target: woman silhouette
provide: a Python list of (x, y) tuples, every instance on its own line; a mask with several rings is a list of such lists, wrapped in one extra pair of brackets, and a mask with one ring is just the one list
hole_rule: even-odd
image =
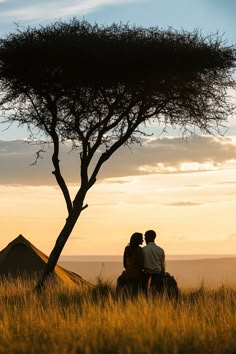
[(143, 258), (142, 249), (140, 246), (143, 242), (143, 237), (142, 233), (136, 232), (131, 235), (130, 242), (125, 248), (123, 258), (123, 265), (125, 269), (122, 273), (117, 280), (117, 290), (126, 288), (127, 290), (131, 291), (132, 294), (136, 294), (142, 286), (143, 278)]

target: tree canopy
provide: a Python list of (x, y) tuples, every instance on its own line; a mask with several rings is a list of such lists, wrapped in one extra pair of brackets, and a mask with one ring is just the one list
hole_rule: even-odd
[[(51, 101), (61, 106), (59, 110), (66, 110), (69, 115), (73, 105), (87, 106), (89, 100), (93, 102), (97, 101), (101, 111), (113, 104), (117, 95), (123, 98), (121, 103), (116, 105), (115, 114), (119, 113), (124, 107), (142, 104), (143, 110), (151, 116), (162, 116), (167, 123), (178, 123), (183, 126), (187, 123), (207, 127), (207, 123), (224, 120), (229, 112), (230, 106), (227, 101), (227, 89), (233, 84), (232, 73), (235, 63), (235, 48), (225, 46), (223, 40), (218, 36), (209, 36), (204, 38), (198, 30), (192, 33), (184, 32), (178, 32), (171, 29), (161, 30), (157, 27), (152, 28), (130, 27), (123, 24), (107, 26), (92, 25), (84, 21), (73, 19), (70, 23), (57, 22), (46, 27), (31, 28), (11, 34), (0, 40), (0, 80), (3, 91), (8, 93), (5, 98), (5, 102), (17, 99), (21, 102), (33, 97), (40, 101), (45, 100), (39, 104), (49, 111), (48, 102)], [(98, 109), (90, 107), (87, 116), (95, 113)], [(30, 112), (30, 117), (34, 117), (28, 104), (24, 117)], [(67, 102), (70, 95), (71, 101)]]
[[(60, 21), (45, 27), (21, 29), (0, 39), (0, 86), (3, 96), (0, 102), (0, 109), (7, 119), (38, 128), (52, 143), (54, 148), (52, 158), (56, 180), (61, 189), (67, 206), (68, 214), (65, 224), (58, 237), (54, 248), (49, 258), (48, 267), (45, 274), (53, 270), (63, 248), (81, 212), (85, 207), (83, 203), (87, 192), (95, 182), (100, 169), (113, 153), (123, 145), (137, 142), (146, 131), (140, 127), (150, 121), (162, 122), (166, 125), (178, 125), (182, 128), (196, 127), (205, 132), (209, 132), (227, 119), (233, 108), (229, 98), (228, 89), (235, 85), (233, 71), (235, 67), (236, 52), (234, 47), (227, 46), (219, 35), (203, 37), (199, 31), (191, 33), (169, 29), (161, 31), (158, 27), (146, 28), (117, 24), (106, 26), (92, 25), (86, 22), (74, 19), (67, 23)], [(73, 201), (70, 195), (68, 187), (61, 172), (59, 154), (60, 141), (71, 139), (74, 148), (80, 151), (80, 178), (78, 190)]]

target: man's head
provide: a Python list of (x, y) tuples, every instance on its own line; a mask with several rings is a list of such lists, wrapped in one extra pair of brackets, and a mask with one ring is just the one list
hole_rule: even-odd
[(156, 237), (156, 232), (153, 230), (149, 230), (145, 232), (145, 241), (147, 245), (149, 242), (154, 242), (154, 241)]

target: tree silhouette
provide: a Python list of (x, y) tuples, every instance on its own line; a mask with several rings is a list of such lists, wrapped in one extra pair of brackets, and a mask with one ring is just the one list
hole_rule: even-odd
[[(123, 24), (107, 26), (92, 25), (86, 22), (74, 19), (67, 23), (60, 21), (45, 27), (20, 29), (0, 40), (0, 83), (3, 96), (1, 100), (1, 110), (7, 120), (11, 122), (15, 121), (38, 129), (53, 145), (52, 161), (54, 168), (53, 173), (64, 197), (68, 212), (67, 218), (50, 255), (46, 270), (38, 284), (38, 289), (42, 287), (56, 265), (65, 244), (82, 211), (88, 206), (84, 204), (86, 194), (96, 181), (100, 168), (121, 145), (140, 142), (147, 122), (157, 122), (172, 126), (178, 125), (181, 129), (197, 128), (206, 133), (218, 128), (233, 110), (229, 100), (228, 89), (234, 85), (233, 72), (236, 56), (234, 47), (228, 47), (218, 35), (205, 37), (198, 31), (192, 33), (168, 29), (133, 27)], [(73, 147), (80, 155), (80, 185), (73, 200), (60, 168), (59, 152), (60, 144), (69, 139)]]

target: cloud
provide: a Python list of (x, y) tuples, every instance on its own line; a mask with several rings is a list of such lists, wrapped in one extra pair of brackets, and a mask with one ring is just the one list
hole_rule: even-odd
[[(157, 138), (145, 141), (142, 146), (133, 145), (131, 149), (123, 147), (116, 152), (103, 166), (98, 176), (98, 180), (110, 178), (115, 178), (112, 183), (125, 183), (125, 180), (119, 181), (120, 177), (154, 174), (186, 173), (195, 172), (209, 171), (226, 168), (231, 163), (235, 161), (236, 155), (236, 144), (230, 139), (217, 139), (213, 137), (191, 137), (188, 141), (178, 138)], [(21, 140), (13, 141), (0, 141), (0, 163), (1, 167), (0, 184), (47, 185), (52, 185), (56, 183), (52, 174), (53, 168), (51, 161), (52, 150), (50, 147), (47, 152), (42, 155), (43, 159), (40, 158), (36, 166), (29, 166), (34, 162), (39, 146), (37, 145), (28, 144)], [(68, 183), (73, 184), (78, 184), (80, 180), (79, 168), (80, 164), (79, 154), (75, 152), (71, 152), (68, 146), (62, 145), (60, 158), (62, 171)], [(223, 184), (236, 183), (233, 181), (218, 181)]]
[(176, 202), (164, 204), (161, 205), (172, 206), (176, 207), (181, 206), (197, 206), (204, 205), (204, 203), (195, 202), (185, 201), (179, 201), (181, 202)]
[(39, 159), (38, 164), (32, 167), (32, 163), (35, 161), (36, 153), (39, 149), (39, 145), (28, 144), (21, 140), (16, 140), (14, 141), (0, 141), (0, 161), (1, 169), (0, 180), (0, 184), (27, 185), (50, 185), (54, 184), (54, 179), (51, 173), (53, 170), (50, 157), (50, 149), (47, 153), (43, 154), (43, 159)]
[(236, 184), (236, 181), (222, 181), (215, 184), (228, 185), (232, 185)]
[(68, 241), (68, 242), (73, 241), (78, 241), (76, 242), (83, 240), (87, 240), (88, 238), (89, 237), (78, 235), (80, 236), (71, 236)]
[(15, 20), (28, 21), (45, 20), (57, 18), (57, 19), (69, 16), (85, 15), (91, 12), (96, 10), (101, 7), (105, 6), (109, 6), (122, 4), (135, 3), (143, 1), (144, 0), (75, 0), (65, 1), (67, 0), (47, 1), (45, 0), (40, 2), (36, 1), (32, 1), (26, 0), (22, 6), (22, 2), (14, 1), (14, 6), (10, 7), (5, 6), (6, 9), (0, 12), (0, 19), (9, 21), (11, 19)]
[(179, 138), (171, 138), (152, 139), (147, 141), (141, 146), (133, 146), (131, 150), (127, 148), (122, 148), (116, 152), (104, 168), (102, 175), (106, 174), (110, 177), (115, 177), (128, 175), (157, 174), (165, 174), (199, 172), (218, 170), (225, 168), (225, 163), (234, 162), (236, 158), (236, 144), (229, 138), (217, 139), (213, 137), (200, 137), (194, 136), (186, 140)]
[(194, 188), (198, 188), (202, 186), (199, 184), (189, 184), (184, 186), (187, 188), (192, 188), (190, 189)]
[(116, 179), (118, 180), (114, 179), (106, 179), (106, 183), (109, 184), (126, 184), (131, 182), (130, 180)]

